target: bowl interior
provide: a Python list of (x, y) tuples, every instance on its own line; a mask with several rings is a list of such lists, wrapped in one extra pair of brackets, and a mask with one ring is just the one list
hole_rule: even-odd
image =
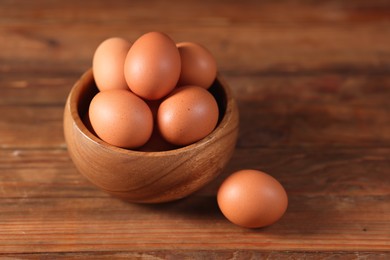
[(186, 149), (190, 149), (196, 146), (202, 145), (217, 132), (224, 120), (227, 111), (229, 90), (225, 87), (220, 78), (217, 78), (209, 89), (209, 92), (213, 95), (217, 102), (219, 111), (219, 117), (217, 125), (213, 132), (207, 137), (190, 145), (182, 147), (173, 147), (169, 150), (159, 151), (141, 151), (136, 149), (132, 150), (113, 146), (103, 141), (94, 134), (86, 124), (85, 119), (89, 109), (89, 105), (92, 99), (99, 91), (95, 83), (91, 69), (83, 75), (83, 76), (76, 84), (70, 96), (70, 106), (74, 122), (83, 134), (93, 142), (97, 142), (101, 145), (107, 148), (126, 153), (139, 152), (146, 154), (164, 153)]

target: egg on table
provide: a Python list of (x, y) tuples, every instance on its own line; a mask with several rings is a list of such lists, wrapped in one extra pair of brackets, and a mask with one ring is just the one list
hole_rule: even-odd
[(221, 211), (228, 220), (237, 225), (248, 228), (258, 228), (267, 226), (273, 224), (281, 218), (287, 209), (288, 201), (287, 193), (281, 184), (273, 177), (263, 172), (255, 170), (242, 170), (234, 173), (224, 180), (217, 193), (217, 201)]

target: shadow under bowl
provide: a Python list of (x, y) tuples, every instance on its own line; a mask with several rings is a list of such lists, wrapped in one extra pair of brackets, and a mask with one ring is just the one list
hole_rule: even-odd
[(232, 156), (238, 136), (239, 117), (236, 103), (227, 84), (218, 76), (209, 90), (216, 99), (219, 107), (220, 115), (218, 125), (211, 134), (196, 143), (183, 147), (165, 151), (141, 151), (124, 149), (113, 146), (103, 141), (90, 131), (81, 118), (87, 114), (90, 102), (98, 90), (95, 84), (91, 68), (89, 69), (74, 85), (67, 99), (64, 112), (64, 134), (70, 156), (79, 172), (100, 189), (112, 195), (131, 202), (144, 203), (157, 203), (171, 201), (185, 197), (198, 190), (218, 176)]

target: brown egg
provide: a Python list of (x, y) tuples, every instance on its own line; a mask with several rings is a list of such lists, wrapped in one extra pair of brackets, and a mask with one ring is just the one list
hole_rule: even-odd
[(128, 90), (108, 90), (103, 92), (99, 92), (91, 101), (89, 109), (89, 115), (91, 124), (94, 130), (99, 137), (106, 142), (117, 147), (128, 148), (135, 148), (144, 145), (149, 139), (152, 133), (153, 125), (153, 119), (152, 114), (147, 104), (140, 98)]
[(218, 106), (216, 101), (212, 95), (205, 89), (197, 86), (185, 86), (174, 91), (160, 104), (157, 116), (158, 126), (162, 136), (169, 142), (176, 145), (187, 145), (202, 139), (212, 132), (216, 126), (218, 119)]
[(98, 88), (101, 91), (112, 89), (128, 89), (127, 83), (126, 83), (123, 69), (125, 61), (126, 56), (131, 46), (131, 43), (124, 39), (116, 37), (105, 40), (101, 43), (96, 50), (93, 57), (93, 63), (92, 67), (95, 81)]
[(263, 172), (255, 170), (242, 170), (231, 174), (222, 184), (218, 191), (217, 198), (218, 204), (225, 217), (235, 224), (243, 227), (252, 228), (257, 228), (267, 226), (272, 224), (279, 220), (285, 212), (287, 208), (288, 202), (287, 194), (281, 184), (271, 176)]
[(217, 74), (217, 65), (215, 60), (213, 56), (207, 49), (200, 45), (195, 43), (189, 42), (183, 42), (177, 44), (181, 59), (181, 72), (178, 84), (179, 86), (190, 85), (194, 85), (202, 87), (207, 89), (211, 86), (215, 79)]
[(129, 87), (134, 93), (143, 98), (151, 100), (159, 99), (170, 93), (175, 87), (180, 75), (181, 65), (179, 52), (173, 40), (163, 33), (157, 32), (151, 32), (143, 35), (134, 42), (127, 55), (124, 68), (125, 78)]

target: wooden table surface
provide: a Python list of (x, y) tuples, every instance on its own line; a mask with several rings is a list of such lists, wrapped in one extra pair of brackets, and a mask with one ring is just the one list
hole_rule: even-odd
[[(0, 257), (33, 258), (103, 258), (124, 257), (160, 259), (171, 258), (227, 259), (270, 258), (298, 259), (305, 258), (390, 259), (390, 2), (385, 0), (325, 1), (286, 0), (280, 1), (112, 1), (12, 1), (0, 0)], [(101, 41), (112, 36), (121, 36), (133, 40), (144, 33), (156, 30), (166, 32), (176, 41), (193, 41), (203, 43), (217, 58), (220, 73), (231, 86), (240, 110), (240, 135), (234, 155), (227, 167), (216, 180), (192, 196), (176, 202), (157, 205), (140, 205), (123, 202), (98, 190), (78, 173), (68, 155), (62, 128), (64, 103), (72, 86), (82, 73), (90, 67), (94, 50)], [(224, 218), (218, 208), (215, 195), (221, 181), (234, 171), (243, 168), (260, 169), (274, 176), (284, 185), (289, 196), (289, 209), (279, 222), (266, 228), (250, 230), (233, 225)]]

